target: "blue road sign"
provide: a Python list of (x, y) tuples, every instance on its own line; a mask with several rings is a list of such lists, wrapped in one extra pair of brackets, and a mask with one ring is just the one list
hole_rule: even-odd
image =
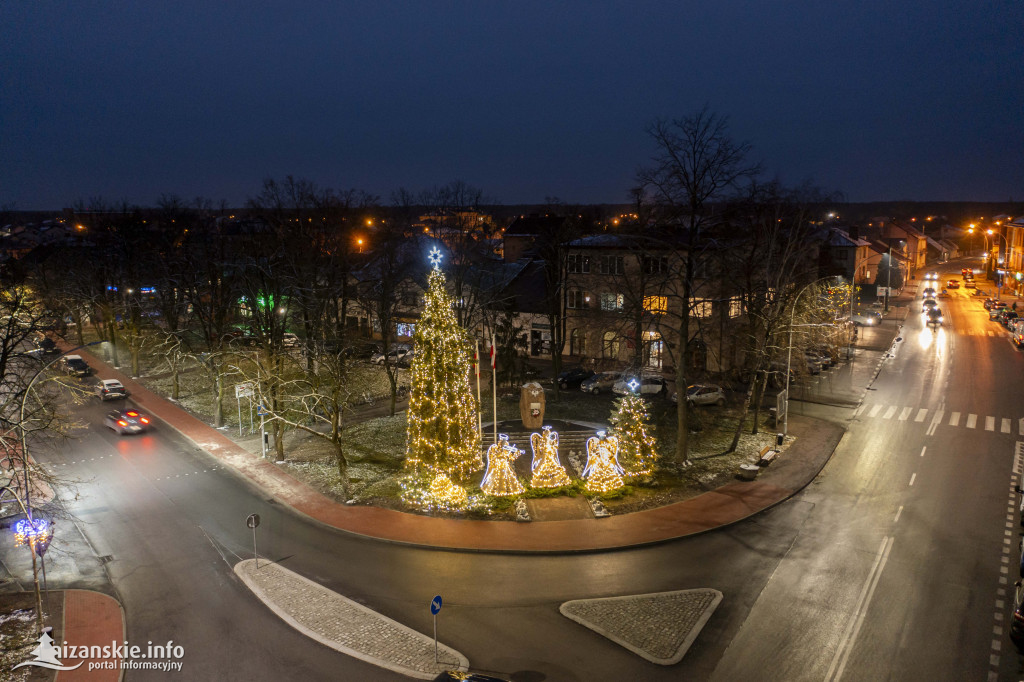
[(261, 404), (257, 406), (257, 415), (260, 416), (264, 416), (268, 414), (268, 413), (265, 407)]
[(430, 606), (431, 613), (434, 615), (438, 614), (442, 607), (442, 598), (439, 594), (432, 599)]

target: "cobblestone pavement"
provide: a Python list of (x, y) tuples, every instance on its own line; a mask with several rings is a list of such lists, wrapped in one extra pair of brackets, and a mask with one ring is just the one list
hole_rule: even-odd
[(565, 616), (613, 641), (656, 664), (671, 665), (681, 660), (723, 598), (722, 592), (709, 588), (694, 589), (606, 598), (574, 600), (563, 603), (559, 610)]
[(302, 633), (338, 651), (376, 665), (419, 679), (431, 679), (444, 670), (455, 669), (468, 670), (468, 661), (465, 656), (449, 647), (439, 644), (437, 664), (432, 639), (276, 564), (263, 560), (257, 570), (255, 559), (249, 559), (235, 565), (235, 572), (260, 600), (280, 617)]

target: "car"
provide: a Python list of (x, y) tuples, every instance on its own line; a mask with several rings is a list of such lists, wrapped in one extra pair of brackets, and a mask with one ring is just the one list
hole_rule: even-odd
[(629, 375), (624, 375), (621, 379), (614, 384), (612, 388), (613, 392), (620, 395), (625, 395), (631, 393), (635, 393), (643, 395), (654, 394), (665, 394), (667, 391), (667, 386), (663, 377), (653, 376), (647, 376), (639, 378)]
[(383, 365), (387, 360), (387, 364), (393, 365), (397, 365), (411, 349), (408, 345), (402, 344), (393, 344), (386, 356), (383, 352), (377, 352), (370, 357), (370, 364)]
[(996, 301), (995, 299), (991, 298), (986, 298), (983, 302), (983, 306), (986, 310), (990, 310), (992, 306)]
[(356, 342), (344, 347), (340, 352), (341, 355), (348, 358), (361, 359), (369, 359), (376, 355), (381, 353), (381, 346), (376, 343), (363, 341), (361, 342)]
[(89, 376), (92, 372), (91, 368), (83, 359), (80, 355), (67, 355), (62, 358), (61, 363), (61, 367), (64, 372), (72, 376), (83, 377)]
[(282, 346), (285, 348), (296, 348), (300, 346), (301, 342), (299, 338), (296, 334), (286, 332), (282, 334)]
[(151, 427), (151, 419), (146, 415), (135, 409), (112, 410), (105, 416), (104, 421), (105, 425), (115, 431), (120, 435), (140, 433)]
[[(1012, 340), (1018, 348), (1024, 347), (1024, 324), (1018, 324), (1013, 328), (1012, 335)], [(1018, 317), (1016, 321), (1020, 322), (1023, 319)]]
[(947, 281), (947, 287), (951, 289), (959, 289), (960, 285), (959, 281), (954, 279), (951, 279)]
[(944, 320), (942, 312), (938, 307), (931, 309), (925, 313), (926, 320), (926, 326), (932, 326), (930, 325), (941, 326)]
[(938, 278), (938, 273), (936, 272), (930, 272), (925, 274), (925, 280), (937, 280)]
[(972, 280), (974, 279), (974, 275), (973, 271), (968, 269), (967, 271), (963, 273), (963, 279), (966, 280)]
[(615, 384), (622, 378), (623, 372), (619, 371), (607, 371), (596, 374), (580, 383), (580, 390), (587, 393), (598, 394), (604, 391), (608, 391), (612, 390)]
[(923, 298), (931, 298), (935, 297), (937, 292), (935, 288), (931, 286), (927, 286), (923, 291)]
[(997, 319), (1001, 311), (1007, 307), (1006, 302), (1002, 301), (994, 301), (989, 308), (989, 319), (993, 320)]
[(35, 348), (43, 353), (49, 354), (50, 353), (57, 353), (58, 349), (56, 343), (48, 337), (42, 334), (40, 334), (34, 341)]
[(961, 272), (964, 277), (971, 276), (973, 277), (973, 271), (969, 268), (962, 268)]
[(93, 388), (97, 396), (101, 401), (126, 398), (129, 394), (127, 390), (120, 381), (112, 379), (103, 379)]
[(964, 288), (969, 289), (975, 289), (976, 285), (973, 279), (965, 279), (964, 284)]
[(686, 398), (689, 404), (694, 405), (715, 405), (721, 407), (726, 403), (726, 397), (724, 391), (720, 386), (709, 384), (695, 384), (687, 388)]
[(591, 377), (596, 373), (591, 370), (581, 367), (577, 367), (560, 373), (557, 378), (557, 383), (560, 388), (564, 390), (572, 388), (578, 388), (582, 382)]
[(927, 298), (922, 303), (922, 313), (926, 312), (930, 309), (938, 306), (937, 301), (933, 298)]
[(854, 325), (861, 326), (876, 326), (880, 325), (882, 317), (880, 313), (873, 311), (861, 311), (853, 314), (850, 318)]
[(1013, 320), (1019, 319), (1019, 316), (1017, 312), (1007, 308), (1004, 308), (1000, 313), (997, 320), (1003, 327), (1009, 328), (1010, 324)]

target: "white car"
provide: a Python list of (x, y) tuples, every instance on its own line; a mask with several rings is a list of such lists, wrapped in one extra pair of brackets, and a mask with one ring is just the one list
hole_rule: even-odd
[(102, 401), (117, 399), (122, 399), (128, 397), (128, 392), (121, 382), (111, 379), (103, 379), (93, 388), (97, 396)]
[[(709, 384), (696, 384), (688, 387), (687, 392), (687, 400), (690, 405), (710, 405), (723, 406), (726, 401), (726, 396), (722, 388), (718, 386)], [(671, 397), (672, 402), (678, 402), (678, 397), (677, 393), (673, 393)]]
[[(410, 354), (412, 350), (410, 347), (402, 345), (396, 345), (388, 352), (386, 357), (388, 365), (396, 365), (401, 361), (405, 359), (406, 355)], [(371, 364), (383, 365), (385, 361), (385, 355), (382, 353), (375, 353), (370, 359)]]
[(638, 379), (635, 377), (624, 377), (615, 383), (612, 388), (613, 392), (620, 395), (635, 393), (643, 395), (652, 394), (661, 394), (667, 391), (665, 380), (661, 377), (653, 376)]
[(881, 322), (881, 315), (876, 312), (869, 311), (854, 313), (850, 318), (853, 324), (860, 326), (878, 326)]

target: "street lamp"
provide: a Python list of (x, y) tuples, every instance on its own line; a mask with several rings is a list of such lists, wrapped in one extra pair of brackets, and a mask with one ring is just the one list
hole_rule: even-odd
[(789, 327), (786, 375), (784, 394), (785, 409), (783, 415), (783, 436), (788, 435), (788, 411), (789, 395), (793, 341), (793, 332), (795, 320), (795, 312), (799, 298), (808, 288), (815, 284), (829, 278), (820, 278), (804, 285), (794, 298), (791, 307), (791, 318)]
[[(1004, 248), (999, 248), (999, 256), (996, 261), (997, 287), (997, 295), (996, 299), (1000, 301), (1001, 295), (1001, 291), (1003, 279), (1003, 273), (998, 266), (1001, 262), (1005, 265), (1007, 270), (1009, 269), (1009, 247), (1006, 237), (999, 231), (995, 232), (991, 229), (987, 229), (987, 234), (996, 236), (1003, 240), (1003, 244)], [(998, 242), (993, 239), (994, 246), (998, 246)], [(991, 266), (989, 269), (991, 274)], [(1000, 224), (998, 221), (996, 224)]]

